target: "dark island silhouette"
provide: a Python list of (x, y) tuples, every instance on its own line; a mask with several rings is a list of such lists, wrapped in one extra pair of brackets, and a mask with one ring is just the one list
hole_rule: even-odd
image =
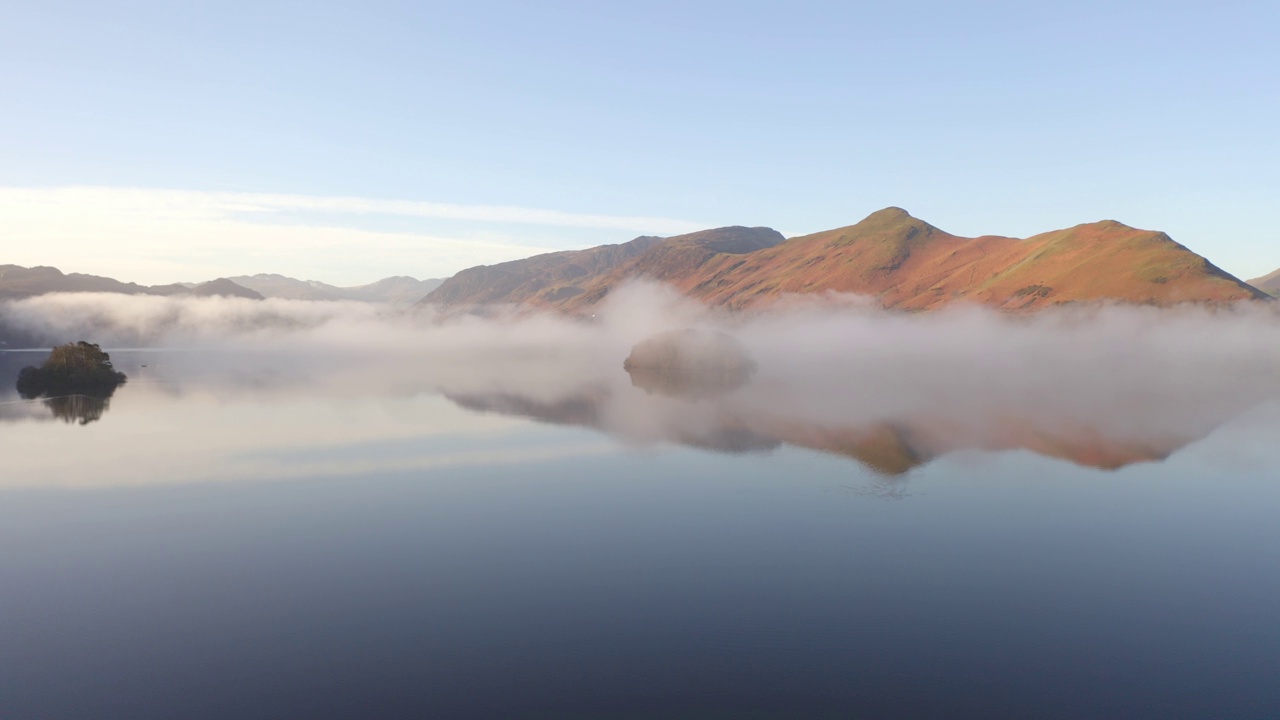
[(79, 421), (82, 425), (99, 419), (105, 411), (114, 392), (127, 379), (125, 374), (114, 369), (109, 355), (96, 344), (80, 341), (55, 347), (41, 367), (29, 366), (22, 369), (17, 378), (17, 390), (24, 399), (46, 398), (46, 403), (56, 416), (67, 422)]

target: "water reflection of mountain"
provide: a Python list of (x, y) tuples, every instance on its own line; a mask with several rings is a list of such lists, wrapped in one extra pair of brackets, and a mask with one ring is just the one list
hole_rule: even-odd
[(829, 425), (771, 413), (759, 404), (740, 403), (732, 396), (718, 398), (719, 393), (694, 391), (681, 398), (669, 390), (686, 385), (685, 381), (664, 382), (662, 394), (644, 392), (638, 388), (599, 383), (551, 401), (508, 389), (501, 392), (444, 392), (445, 396), (463, 408), (523, 417), (545, 422), (601, 429), (630, 442), (667, 442), (728, 453), (769, 451), (786, 444), (848, 457), (883, 475), (899, 475), (943, 455), (965, 450), (999, 451), (1025, 450), (1087, 466), (1111, 470), (1135, 463), (1161, 460), (1188, 442), (1190, 438), (1157, 442), (1132, 442), (1110, 438), (1095, 429), (1062, 423), (1029, 422), (1028, 418), (1010, 417), (978, 424), (960, 426), (926, 416), (895, 419), (858, 425)]
[[(608, 429), (604, 411), (609, 395), (608, 387), (598, 386), (568, 398), (554, 401), (543, 401), (508, 392), (484, 395), (444, 393), (446, 397), (461, 407), (472, 410), (498, 413), (558, 424)], [(686, 445), (727, 453), (739, 453), (772, 450), (781, 444), (780, 440), (755, 433), (746, 428), (727, 425), (699, 423), (691, 427), (675, 425), (669, 428), (669, 436), (662, 439)]]
[[(172, 403), (189, 396), (223, 403), (290, 404), (305, 398), (339, 403), (440, 394), (465, 409), (601, 430), (628, 444), (643, 445), (669, 443), (727, 453), (768, 452), (787, 444), (850, 458), (891, 479), (943, 455), (967, 450), (992, 451), (1024, 450), (1096, 468), (1117, 468), (1139, 462), (1160, 460), (1250, 407), (1244, 401), (1208, 411), (1190, 421), (1157, 426), (1161, 415), (1151, 408), (1125, 404), (1132, 411), (1117, 422), (1109, 408), (1066, 408), (1060, 397), (1009, 406), (1016, 393), (994, 394), (988, 403), (921, 392), (928, 402), (886, 402), (881, 384), (862, 375), (842, 385), (822, 375), (810, 384), (808, 374), (770, 372), (768, 365), (740, 387), (719, 387), (710, 392), (682, 392), (685, 381), (650, 383), (625, 374), (617, 360), (568, 362), (563, 358), (490, 356), (478, 361), (423, 364), (394, 361), (379, 364), (365, 361), (295, 364), (262, 356), (173, 353), (126, 357), (138, 382), (133, 391), (149, 402)], [(18, 403), (9, 377), (0, 389), (0, 421), (62, 420), (88, 424), (111, 408), (72, 400), (55, 409), (41, 401)], [(26, 356), (11, 363), (13, 369), (32, 360)]]

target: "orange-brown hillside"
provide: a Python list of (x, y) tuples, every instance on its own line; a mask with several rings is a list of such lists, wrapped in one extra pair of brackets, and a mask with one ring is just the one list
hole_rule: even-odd
[[(951, 235), (894, 207), (873, 213), (855, 225), (772, 243), (765, 241), (767, 228), (727, 228), (657, 241), (598, 271), (574, 276), (571, 291), (532, 281), (498, 299), (507, 302), (531, 302), (572, 311), (584, 311), (626, 280), (643, 277), (664, 282), (708, 303), (738, 308), (762, 305), (789, 293), (844, 292), (875, 296), (887, 307), (921, 311), (963, 300), (1011, 310), (1037, 309), (1059, 303), (1110, 300), (1139, 303), (1226, 302), (1267, 298), (1263, 293), (1228, 274), (1160, 232), (1135, 229), (1113, 221), (1091, 223), (1021, 239), (993, 236), (966, 238)], [(426, 298), (428, 303), (493, 302), (484, 292), (461, 292), (452, 278)], [(511, 265), (540, 261), (534, 257)]]

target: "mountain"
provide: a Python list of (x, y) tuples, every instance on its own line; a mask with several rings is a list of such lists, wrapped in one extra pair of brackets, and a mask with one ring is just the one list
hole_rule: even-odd
[(13, 299), (55, 292), (111, 292), (129, 294), (147, 293), (148, 288), (134, 283), (124, 283), (110, 278), (76, 273), (65, 274), (56, 268), (43, 266), (27, 268), (15, 265), (0, 265), (0, 299)]
[(505, 303), (551, 306), (596, 302), (602, 295), (601, 282), (614, 277), (612, 283), (635, 274), (644, 274), (661, 279), (686, 273), (716, 256), (736, 256), (770, 247), (785, 240), (781, 234), (769, 228), (727, 227), (668, 238), (643, 236), (622, 244), (601, 246), (584, 250), (549, 253), (494, 265), (469, 268), (446, 280), (423, 300), (425, 304), (451, 305)]
[(305, 281), (277, 274), (263, 274), (249, 276), (231, 276), (229, 279), (237, 284), (250, 289), (266, 297), (275, 298), (305, 300), (340, 300), (340, 288), (317, 281)]
[(662, 237), (642, 236), (626, 243), (601, 246), (585, 250), (548, 253), (489, 266), (478, 266), (464, 270), (449, 278), (424, 298), (423, 303), (450, 305), (499, 303), (521, 303), (544, 304), (554, 303), (582, 292), (577, 283), (585, 279), (592, 279), (662, 242)]
[(705, 300), (741, 308), (784, 293), (834, 291), (874, 295), (886, 306), (920, 311), (963, 299), (1006, 309), (1033, 309), (1061, 303), (1109, 299), (1140, 303), (1168, 304), (1183, 301), (1228, 301), (1260, 298), (1260, 294), (1160, 232), (1141, 230), (1108, 220), (1037, 235), (1024, 240), (995, 236), (968, 238), (953, 236), (894, 207), (873, 213), (855, 225), (796, 238), (752, 256), (747, 263), (703, 273), (685, 281), (683, 289)]
[(366, 285), (350, 287), (340, 287), (313, 280), (305, 281), (277, 274), (259, 274), (250, 276), (236, 276), (229, 279), (240, 285), (255, 291), (266, 297), (305, 300), (352, 300), (366, 302), (380, 302), (404, 306), (410, 305), (420, 300), (442, 283), (439, 279), (420, 280), (406, 276), (388, 277)]
[(340, 288), (343, 299), (367, 302), (381, 302), (399, 306), (409, 306), (419, 301), (443, 283), (443, 279), (428, 279), (420, 280), (407, 276), (391, 276), (366, 285)]
[(221, 278), (199, 284), (190, 289), (190, 295), (198, 297), (210, 297), (214, 296), (235, 297), (258, 300), (265, 299), (263, 295), (250, 289), (244, 287), (226, 278)]
[(150, 286), (122, 282), (111, 278), (77, 273), (65, 274), (56, 268), (42, 266), (29, 268), (15, 265), (0, 265), (0, 300), (21, 298), (57, 292), (104, 292), (169, 296), (185, 295), (202, 296), (230, 296), (258, 299), (269, 297), (311, 300), (352, 300), (366, 302), (382, 302), (406, 307), (420, 300), (442, 283), (436, 279), (420, 280), (405, 276), (388, 277), (366, 285), (350, 287), (338, 287), (315, 281), (303, 281), (281, 275), (267, 274), (221, 278), (204, 283), (178, 283)]
[(232, 296), (254, 299), (264, 299), (261, 295), (224, 278), (196, 285), (175, 284), (156, 286), (145, 286), (134, 283), (125, 283), (111, 278), (77, 273), (65, 274), (56, 268), (40, 266), (30, 268), (14, 265), (0, 265), (0, 299), (16, 299), (57, 292), (98, 292), (157, 295)]
[[(1064, 303), (1109, 300), (1163, 305), (1186, 301), (1225, 302), (1266, 298), (1264, 294), (1230, 275), (1160, 232), (1136, 229), (1109, 219), (1021, 239), (996, 236), (969, 238), (952, 235), (914, 217), (901, 208), (886, 208), (853, 225), (785, 240), (768, 228), (726, 228), (659, 240), (647, 239), (642, 250), (595, 272), (580, 267), (568, 285), (549, 278), (545, 266), (564, 267), (563, 255), (579, 257), (617, 246), (548, 255), (463, 271), (426, 297), (425, 302), (446, 305), (462, 303), (520, 302), (584, 312), (624, 281), (640, 277), (659, 280), (710, 304), (743, 308), (772, 301), (787, 293), (845, 292), (876, 297), (885, 307), (909, 310), (931, 309), (962, 300), (1010, 310), (1031, 310)], [(519, 277), (520, 283), (502, 281)]]
[(1257, 278), (1248, 281), (1250, 285), (1270, 295), (1280, 297), (1280, 268), (1270, 274)]

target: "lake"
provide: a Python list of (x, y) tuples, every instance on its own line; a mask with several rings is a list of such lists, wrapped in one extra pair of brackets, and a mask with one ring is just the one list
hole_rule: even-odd
[(852, 717), (1067, 718), (1267, 718), (1280, 709), (1280, 406), (1268, 398), (1196, 433), (1145, 435), (1025, 414), (983, 424), (962, 413), (852, 422), (789, 412), (786, 399), (806, 390), (760, 377), (747, 387), (696, 397), (633, 384), (619, 367), (563, 369), (565, 358), (521, 360), (521, 373), (426, 363), (330, 361), (301, 367), (286, 358), (220, 353), (116, 350), (112, 357), (131, 379), (105, 404), (21, 400), (11, 391), (18, 367), (42, 356), (0, 352), (0, 717), (9, 718), (848, 718)]

